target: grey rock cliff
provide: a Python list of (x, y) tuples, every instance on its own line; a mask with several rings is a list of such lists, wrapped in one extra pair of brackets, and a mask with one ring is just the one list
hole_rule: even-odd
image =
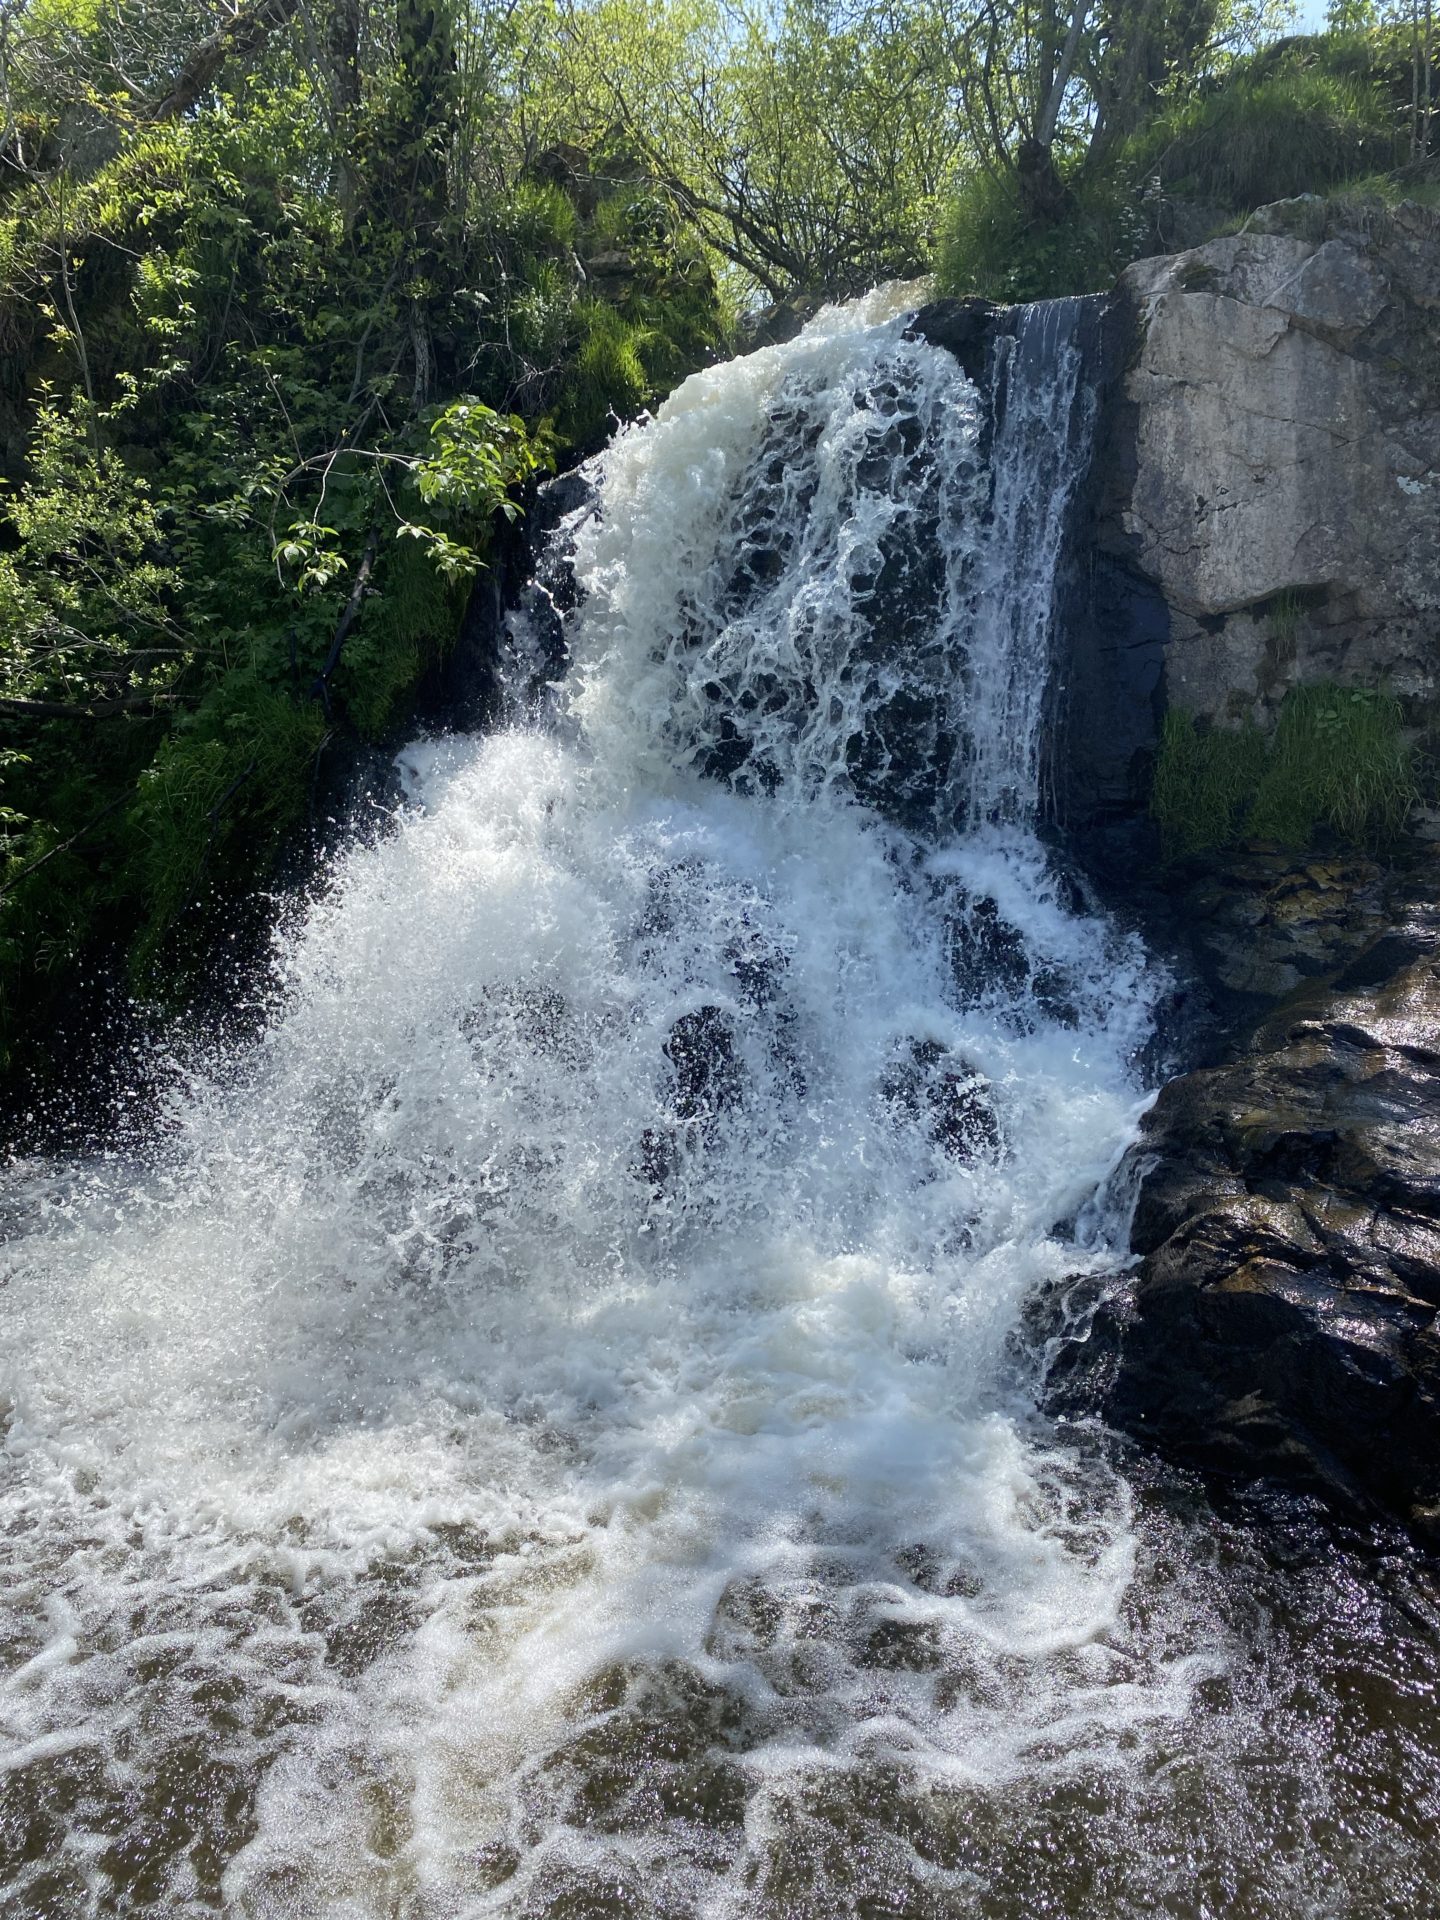
[(1107, 822), (1143, 850), (1129, 871), (1111, 859), (1113, 886), (1202, 984), (1212, 1062), (1173, 1081), (1156, 1102), (1137, 1153), (1136, 1271), (1057, 1370), (1057, 1404), (1095, 1405), (1146, 1444), (1232, 1478), (1306, 1486), (1359, 1515), (1396, 1517), (1430, 1541), (1440, 1540), (1440, 870), (1432, 816), (1418, 809), (1404, 842), (1385, 851), (1299, 853), (1253, 844), (1165, 873), (1143, 852), (1150, 755), (1168, 706), (1218, 725), (1271, 724), (1290, 686), (1321, 680), (1397, 693), (1416, 732), (1440, 719), (1440, 218), (1428, 210), (1297, 201), (1262, 210), (1244, 232), (1128, 268), (1117, 297), (1121, 344), (1106, 373), (1087, 606), (1071, 628), (1071, 819)]
[(1420, 206), (1367, 210), (1299, 200), (1261, 211), (1244, 232), (1128, 268), (1120, 290), (1133, 315), (1132, 344), (1115, 402), (1099, 541), (1157, 589), (1171, 612), (1162, 679), (1165, 703), (1218, 721), (1267, 720), (1294, 681), (1325, 678), (1391, 690), (1427, 705), (1440, 693), (1440, 220)]

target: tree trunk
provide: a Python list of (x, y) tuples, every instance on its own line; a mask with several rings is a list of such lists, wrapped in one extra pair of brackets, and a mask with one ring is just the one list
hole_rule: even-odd
[(261, 48), (270, 34), (290, 21), (298, 9), (299, 0), (257, 0), (195, 46), (187, 56), (168, 92), (150, 108), (149, 117), (158, 122), (178, 117), (194, 106), (232, 56), (248, 56)]

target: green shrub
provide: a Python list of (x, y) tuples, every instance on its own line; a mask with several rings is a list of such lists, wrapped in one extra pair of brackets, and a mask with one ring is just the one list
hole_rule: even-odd
[(1116, 171), (1072, 185), (1068, 217), (1056, 224), (1027, 216), (1014, 177), (976, 170), (964, 177), (943, 219), (937, 245), (937, 287), (944, 294), (975, 295), (1003, 302), (1027, 301), (1103, 290), (1141, 247), (1146, 224), (1130, 176)]
[(538, 261), (549, 254), (567, 251), (575, 245), (579, 222), (574, 202), (559, 183), (532, 181), (520, 181), (514, 188), (508, 212), (509, 241), (522, 255)]
[(131, 951), (132, 974), (141, 988), (168, 990), (189, 985), (182, 962), (177, 979), (172, 958), (161, 978), (153, 978), (153, 964), (182, 914), (198, 896), (212, 862), (219, 860), (231, 885), (236, 875), (252, 881), (264, 873), (278, 840), (303, 816), (312, 766), (327, 727), (319, 704), (270, 688), (246, 673), (231, 673), (198, 711), (175, 727), (140, 777), (127, 821), (131, 837), (132, 883), (140, 897), (142, 921)]
[(1391, 173), (1366, 175), (1349, 180), (1330, 190), (1327, 198), (1346, 213), (1363, 222), (1371, 233), (1382, 227), (1387, 211), (1406, 203), (1417, 204), (1432, 211), (1440, 210), (1440, 158), (1430, 160), (1429, 168), (1412, 166)]
[(641, 352), (646, 343), (645, 331), (628, 320), (616, 308), (598, 300), (588, 299), (576, 302), (576, 318), (581, 328), (581, 342), (562, 392), (557, 411), (558, 426), (566, 440), (584, 446), (604, 436), (612, 412), (622, 419), (637, 412), (651, 396), (651, 387)]
[(1399, 832), (1417, 795), (1411, 748), (1403, 736), (1400, 703), (1387, 693), (1316, 683), (1292, 688), (1285, 698), (1273, 736), (1267, 737), (1250, 722), (1235, 730), (1197, 725), (1190, 716), (1173, 710), (1165, 716), (1152, 790), (1151, 811), (1160, 828), (1167, 859), (1233, 846), (1242, 839), (1272, 840), (1293, 848), (1310, 847), (1322, 825), (1352, 844), (1377, 844)]
[(365, 738), (375, 740), (404, 716), (407, 700), (425, 672), (448, 650), (458, 636), (470, 590), (470, 580), (444, 575), (421, 546), (410, 540), (392, 540), (382, 563), (381, 590), (368, 600), (335, 675), (335, 691), (351, 724)]
[(1275, 71), (1238, 70), (1215, 87), (1166, 108), (1126, 147), (1124, 161), (1138, 178), (1155, 180), (1166, 194), (1239, 213), (1270, 202), (1325, 190), (1337, 184), (1400, 165), (1406, 156), (1406, 137), (1383, 90), (1363, 75), (1327, 71), (1319, 65), (1290, 65)]
[(941, 291), (1015, 301), (1102, 290), (1131, 259), (1174, 248), (1175, 222), (1159, 218), (1168, 203), (1195, 208), (1189, 227), (1205, 233), (1271, 202), (1344, 189), (1355, 183), (1386, 198), (1428, 196), (1432, 183), (1409, 160), (1412, 80), (1409, 44), (1388, 27), (1361, 34), (1333, 34), (1285, 40), (1229, 65), (1196, 86), (1172, 88), (1167, 102), (1117, 148), (1100, 138), (1084, 157), (1062, 160), (1067, 202), (1059, 215), (1044, 220), (1027, 214), (1014, 173), (977, 170), (963, 175), (941, 223), (937, 246), (938, 281)]

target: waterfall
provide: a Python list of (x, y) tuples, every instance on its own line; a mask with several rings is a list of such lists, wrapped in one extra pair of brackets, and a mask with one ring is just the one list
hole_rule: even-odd
[(950, 581), (951, 617), (964, 657), (964, 670), (951, 681), (971, 750), (959, 817), (973, 829), (988, 822), (1032, 826), (1039, 807), (1043, 716), (1052, 668), (1057, 579), (1072, 501), (1090, 459), (1096, 397), (1085, 381), (1084, 323), (1102, 303), (1096, 296), (1040, 302), (1018, 310), (1013, 332), (997, 336), (991, 389), (994, 420), (991, 517), (979, 564)]
[[(567, 522), (578, 604), (565, 618), (571, 670), (543, 722), (411, 747), (394, 831), (340, 859), (323, 895), (278, 939), (269, 1025), (253, 1046), (172, 1069), (162, 1122), (143, 1151), (12, 1168), (3, 1263), (5, 1794), (25, 1912), (224, 1910), (247, 1916), (989, 1914), (1080, 1910), (1086, 1845), (1115, 1860), (1108, 1913), (1139, 1912), (1197, 1848), (1175, 1755), (1233, 1639), (1202, 1571), (1172, 1583), (1101, 1436), (1051, 1426), (1037, 1410), (1027, 1312), (1118, 1262), (1103, 1193), (1145, 1102), (1134, 1064), (1151, 1027), (1156, 978), (1137, 942), (1085, 910), (1035, 833), (1056, 570), (1067, 500), (1086, 459), (1089, 405), (1071, 305), (1023, 315), (984, 396), (943, 351), (907, 336), (903, 292), (825, 311), (796, 342), (700, 373), (606, 453), (598, 506)], [(1244, 1830), (1248, 1800), (1205, 1776), (1221, 1839)], [(1148, 1839), (1131, 1818), (1135, 1781), (1174, 1809)]]

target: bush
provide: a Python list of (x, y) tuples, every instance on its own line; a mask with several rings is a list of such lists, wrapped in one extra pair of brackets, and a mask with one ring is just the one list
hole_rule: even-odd
[(319, 705), (274, 689), (239, 671), (228, 676), (208, 701), (171, 732), (139, 779), (127, 822), (132, 836), (131, 881), (139, 892), (142, 916), (130, 953), (132, 976), (142, 991), (164, 991), (168, 980), (150, 975), (165, 940), (200, 894), (213, 861), (220, 861), (230, 881), (259, 879), (280, 839), (303, 815), (311, 769), (326, 729)]
[(1386, 693), (1318, 683), (1291, 688), (1269, 739), (1250, 722), (1237, 730), (1198, 726), (1190, 716), (1173, 710), (1165, 716), (1152, 790), (1151, 811), (1160, 828), (1167, 859), (1229, 847), (1244, 839), (1272, 840), (1293, 848), (1309, 848), (1322, 825), (1351, 844), (1377, 844), (1399, 832), (1417, 795), (1411, 748), (1403, 736), (1400, 703)]
[(1406, 155), (1406, 137), (1383, 90), (1365, 75), (1332, 72), (1320, 66), (1291, 64), (1276, 71), (1239, 70), (1214, 88), (1168, 108), (1126, 146), (1125, 161), (1136, 177), (1156, 180), (1167, 195), (1206, 203), (1231, 212), (1247, 212), (1268, 202), (1324, 190), (1344, 182), (1401, 165)]
[(652, 394), (642, 355), (645, 340), (644, 332), (611, 306), (597, 300), (578, 301), (576, 316), (581, 328), (581, 342), (563, 388), (557, 412), (558, 427), (566, 439), (580, 446), (592, 444), (606, 435), (612, 413), (622, 419), (637, 412)]
[(1132, 179), (1119, 170), (1072, 185), (1070, 215), (1058, 225), (1026, 215), (1015, 179), (975, 170), (962, 181), (942, 223), (937, 250), (937, 288), (946, 295), (974, 295), (1002, 302), (1020, 302), (1103, 290), (1142, 247), (1146, 224)]
[[(45, 1053), (55, 1012), (78, 977), (103, 962), (157, 1002), (179, 1006), (203, 976), (208, 950), (305, 820), (324, 742), (329, 765), (407, 723), (420, 687), (456, 636), (497, 515), (515, 515), (523, 483), (559, 450), (579, 451), (711, 356), (727, 325), (709, 264), (669, 195), (633, 182), (607, 195), (571, 149), (563, 179), (453, 180), (441, 223), (425, 167), (401, 169), (374, 126), (336, 168), (317, 99), (255, 77), (177, 122), (122, 127), (92, 169), (72, 168), (60, 185), (7, 173), (0, 253), (0, 1070)], [(406, 83), (390, 104), (428, 106)]]

